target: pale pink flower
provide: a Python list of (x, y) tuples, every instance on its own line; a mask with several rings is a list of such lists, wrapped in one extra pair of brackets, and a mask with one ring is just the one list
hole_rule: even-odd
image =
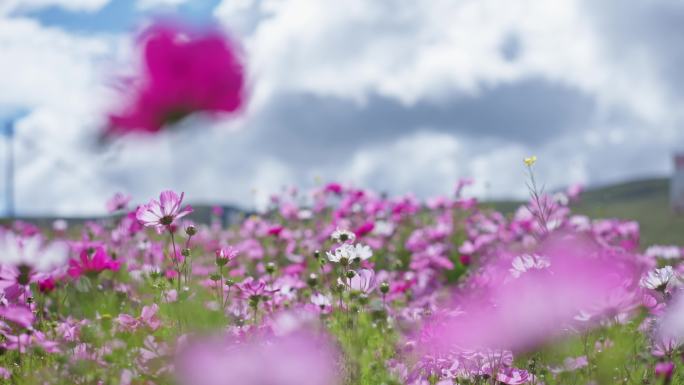
[(348, 280), (349, 285), (352, 290), (358, 291), (363, 293), (368, 294), (374, 290), (376, 286), (375, 272), (370, 269), (362, 269), (358, 270), (354, 276)]
[(130, 195), (126, 195), (118, 191), (113, 197), (108, 200), (106, 205), (109, 213), (117, 212), (125, 209), (129, 203), (131, 199), (132, 199)]
[(13, 305), (5, 307), (0, 307), (0, 318), (11, 322), (23, 328), (30, 328), (33, 324), (35, 318), (33, 312), (29, 308), (22, 306), (18, 306)]
[(325, 295), (320, 293), (316, 293), (311, 296), (311, 303), (312, 303), (318, 307), (321, 311), (326, 312), (330, 310), (332, 303), (332, 302), (331, 298)]
[(122, 313), (117, 317), (116, 321), (124, 331), (135, 331), (141, 327), (146, 326), (153, 331), (157, 330), (161, 325), (161, 322), (157, 315), (159, 308), (157, 304), (151, 304), (153, 305), (143, 307), (140, 316), (136, 318), (128, 314)]
[(535, 254), (523, 254), (514, 258), (512, 262), (512, 267), (510, 270), (511, 275), (516, 278), (520, 277), (521, 274), (531, 269), (544, 269), (550, 267), (550, 261), (546, 257)]
[(171, 190), (160, 192), (159, 200), (152, 200), (147, 204), (141, 205), (136, 212), (136, 218), (145, 226), (153, 226), (160, 233), (168, 229), (178, 219), (183, 217), (192, 212), (192, 208), (188, 206), (181, 208), (182, 201), (184, 197), (184, 192), (179, 196)]

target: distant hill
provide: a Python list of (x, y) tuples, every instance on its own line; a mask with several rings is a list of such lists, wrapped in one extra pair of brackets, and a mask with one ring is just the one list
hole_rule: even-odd
[[(236, 206), (226, 205), (192, 204), (193, 212), (188, 218), (197, 223), (202, 223), (207, 224), (217, 219), (221, 221), (224, 225), (235, 223), (243, 216), (251, 214), (251, 211), (244, 210)], [(71, 227), (81, 225), (87, 221), (98, 220), (105, 220), (112, 217), (104, 214), (103, 216), (61, 217), (63, 216), (21, 216), (14, 219), (30, 222), (40, 227), (48, 228), (51, 227), (54, 221), (58, 219), (63, 219), (67, 221)], [(5, 218), (0, 218), (0, 225), (9, 223), (11, 219)], [(216, 208), (221, 208), (219, 213), (214, 212)]]
[[(675, 213), (670, 210), (669, 193), (669, 186), (670, 182), (668, 178), (653, 178), (615, 184), (607, 186), (589, 189), (582, 194), (580, 202), (572, 206), (573, 212), (586, 215), (592, 218), (615, 218), (638, 221), (640, 225), (642, 238), (642, 245), (659, 244), (674, 244), (684, 246), (684, 215)], [(486, 205), (506, 213), (511, 213), (523, 202), (509, 201), (498, 201), (496, 202), (487, 202)]]
[[(669, 206), (669, 178), (653, 178), (615, 184), (607, 186), (589, 189), (582, 194), (580, 202), (572, 206), (573, 212), (586, 215), (592, 218), (615, 218), (638, 221), (641, 227), (642, 245), (661, 244), (674, 244), (684, 246), (684, 215), (672, 213)], [(518, 201), (491, 201), (482, 203), (486, 207), (490, 207), (506, 214), (511, 214), (524, 202)], [(223, 224), (234, 223), (241, 217), (250, 213), (233, 206), (222, 206), (223, 210), (221, 217)], [(195, 211), (191, 218), (198, 223), (208, 223), (212, 216), (212, 205), (200, 205), (192, 205)], [(23, 219), (47, 227), (57, 218), (45, 217), (28, 217)], [(79, 224), (88, 219), (102, 219), (100, 218), (68, 218), (69, 222), (75, 225)], [(0, 218), (0, 224), (7, 223), (7, 219)]]

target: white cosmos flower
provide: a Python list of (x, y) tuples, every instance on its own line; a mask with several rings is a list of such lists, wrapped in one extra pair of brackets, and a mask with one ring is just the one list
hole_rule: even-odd
[(336, 249), (332, 252), (328, 251), (326, 253), (328, 260), (335, 263), (339, 263), (343, 259), (350, 262), (356, 259), (362, 260), (366, 260), (370, 258), (373, 254), (371, 249), (369, 246), (360, 244), (353, 245), (349, 244), (343, 244)]
[(673, 285), (677, 283), (677, 277), (675, 272), (671, 266), (667, 266), (648, 272), (645, 276), (641, 278), (640, 283), (642, 287), (654, 290), (664, 290)]
[(681, 258), (682, 252), (680, 248), (676, 246), (668, 246), (654, 245), (647, 248), (645, 252), (646, 255), (651, 257), (664, 259), (668, 260)]
[(22, 265), (31, 267), (37, 271), (43, 272), (47, 272), (55, 268), (66, 264), (68, 257), (68, 249), (67, 245), (61, 242), (54, 242), (46, 244), (40, 236), (22, 237), (10, 231), (0, 233), (0, 264), (5, 265), (9, 265), (17, 267)]
[(331, 238), (336, 241), (339, 242), (346, 242), (353, 243), (356, 237), (354, 233), (347, 230), (343, 230), (338, 228), (331, 234)]
[(546, 257), (535, 254), (523, 254), (514, 258), (512, 262), (512, 267), (510, 270), (511, 274), (514, 278), (518, 278), (522, 274), (527, 271), (532, 269), (536, 269), (540, 270), (549, 267), (551, 264), (549, 260)]
[(355, 256), (355, 258), (357, 258), (363, 261), (369, 259), (373, 254), (372, 250), (368, 245), (356, 244), (354, 248)]
[(332, 302), (330, 298), (329, 297), (325, 295), (320, 293), (317, 293), (311, 296), (311, 302), (315, 305), (319, 306), (320, 308), (324, 308), (330, 306), (331, 306)]
[(383, 236), (391, 236), (394, 231), (394, 226), (392, 223), (385, 221), (380, 220), (375, 222), (374, 227), (372, 233), (376, 235)]

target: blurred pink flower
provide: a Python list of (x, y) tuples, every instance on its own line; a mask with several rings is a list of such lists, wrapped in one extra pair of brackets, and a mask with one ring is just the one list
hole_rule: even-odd
[(224, 247), (217, 249), (215, 253), (216, 259), (217, 264), (222, 263), (228, 263), (234, 259), (238, 255), (238, 250), (231, 246), (227, 246), (229, 247)]
[(675, 366), (673, 362), (669, 361), (670, 362), (660, 362), (655, 365), (655, 372), (656, 376), (664, 378), (665, 384), (668, 384), (671, 380), (672, 376)]
[(458, 348), (465, 349), (497, 349), (524, 350), (559, 336), (571, 328), (592, 326), (587, 322), (581, 325), (574, 319), (584, 310), (589, 309), (596, 315), (612, 316), (623, 309), (615, 309), (610, 298), (615, 291), (637, 290), (637, 272), (634, 263), (626, 256), (622, 257), (600, 248), (589, 240), (574, 233), (552, 237), (539, 247), (538, 253), (547, 257), (548, 267), (528, 270), (515, 279), (501, 279), (508, 274), (510, 263), (505, 260), (492, 262), (486, 269), (492, 279), (483, 284), (477, 281), (465, 286), (471, 289), (457, 295), (452, 314), (435, 316), (425, 327), (433, 337), (426, 338), (428, 351)]
[(253, 277), (249, 277), (237, 286), (240, 291), (245, 299), (253, 299), (260, 298), (266, 295), (270, 295), (278, 291), (276, 290), (272, 290), (267, 288), (266, 282), (262, 279), (255, 280)]
[(238, 50), (232, 42), (218, 30), (198, 31), (177, 23), (161, 23), (152, 26), (142, 34), (140, 41), (143, 64), (142, 73), (131, 81), (132, 94), (126, 96), (126, 107), (120, 112), (109, 115), (109, 126), (107, 134), (118, 134), (135, 131), (152, 133), (160, 131), (165, 125), (174, 123), (196, 112), (218, 113), (235, 111), (242, 105), (244, 96), (244, 72)]
[(134, 331), (141, 327), (146, 325), (148, 327), (153, 331), (157, 330), (161, 326), (161, 322), (157, 315), (159, 308), (157, 304), (151, 304), (153, 305), (143, 307), (140, 317), (134, 317), (128, 314), (122, 313), (117, 317), (116, 321), (123, 330), (130, 331)]
[(0, 307), (0, 318), (11, 322), (23, 328), (30, 328), (33, 324), (35, 318), (33, 312), (29, 308), (22, 306), (16, 306), (12, 305), (7, 307)]
[(136, 212), (136, 218), (145, 226), (154, 226), (158, 233), (160, 233), (169, 228), (178, 219), (183, 217), (192, 212), (192, 208), (189, 205), (182, 209), (181, 208), (182, 201), (184, 197), (184, 192), (179, 196), (171, 190), (160, 192), (159, 201), (151, 200), (148, 204), (144, 204), (139, 207)]
[(232, 341), (205, 341), (191, 345), (181, 352), (175, 365), (179, 384), (184, 385), (260, 385), (264, 384), (275, 385), (334, 385), (340, 382), (336, 379), (340, 376), (336, 371), (336, 354), (325, 340), (308, 334), (298, 333), (293, 335), (281, 337), (250, 339), (248, 343), (240, 343)]
[(107, 201), (106, 205), (109, 213), (113, 213), (122, 210), (126, 208), (131, 199), (131, 196), (123, 194), (124, 193), (117, 192), (114, 196)]

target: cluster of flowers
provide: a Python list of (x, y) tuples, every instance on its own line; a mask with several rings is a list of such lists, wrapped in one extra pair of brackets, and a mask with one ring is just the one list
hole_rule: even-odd
[[(0, 377), (17, 384), (108, 384), (257, 385), (409, 384), (414, 385), (564, 383), (570, 378), (607, 383), (641, 383), (644, 379), (660, 377), (666, 384), (676, 378), (684, 335), (684, 294), (680, 293), (682, 248), (656, 245), (640, 251), (638, 223), (615, 220), (594, 220), (571, 213), (568, 204), (578, 197), (572, 192), (544, 198), (544, 222), (526, 206), (508, 217), (461, 196), (466, 181), (458, 184), (453, 195), (421, 202), (411, 195), (394, 198), (331, 182), (304, 195), (293, 188), (273, 197), (269, 209), (261, 215), (252, 215), (225, 229), (218, 220), (208, 225), (193, 224), (190, 206), (182, 206), (184, 196), (168, 190), (150, 202), (130, 209), (130, 197), (119, 194), (107, 203), (113, 218), (70, 228), (60, 221), (51, 230), (18, 221), (0, 230)], [(618, 350), (620, 332), (631, 342), (618, 373), (605, 357)], [(557, 355), (547, 353), (561, 341), (578, 341), (581, 350)]]

